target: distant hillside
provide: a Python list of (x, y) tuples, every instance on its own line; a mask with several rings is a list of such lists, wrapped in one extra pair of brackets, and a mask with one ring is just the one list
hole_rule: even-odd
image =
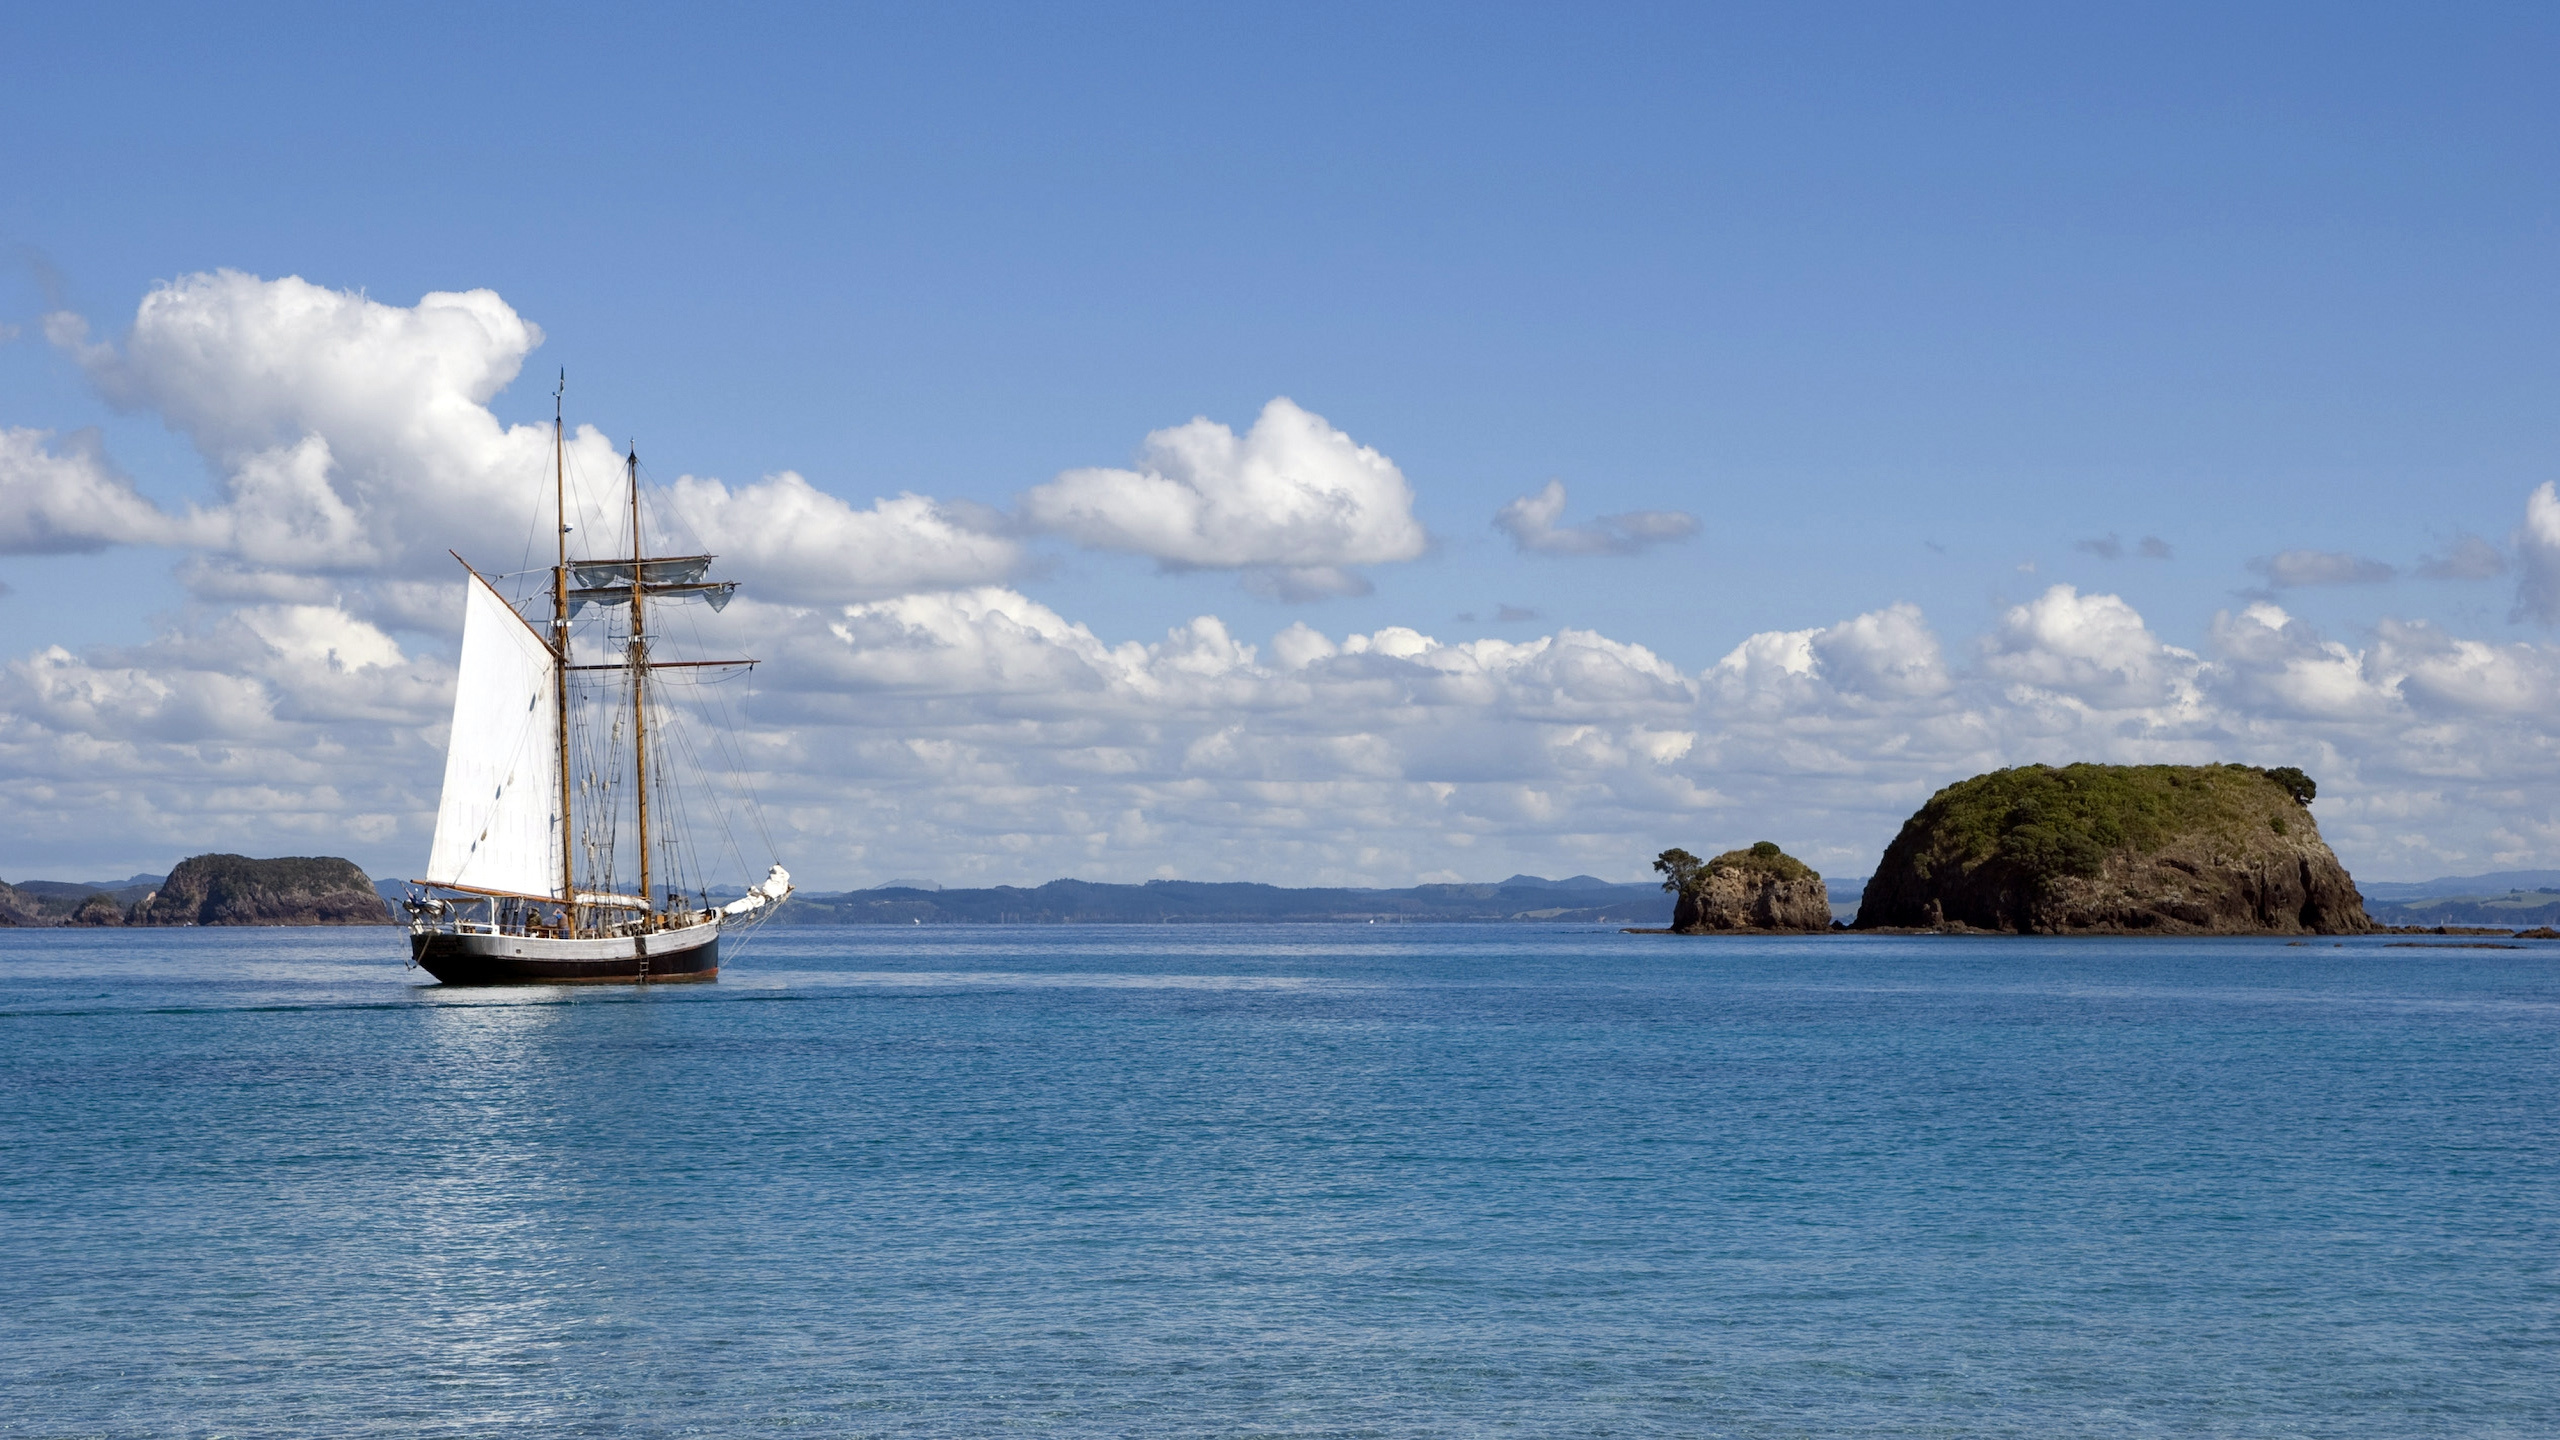
[(2560, 924), (2560, 870), (2529, 870), (2446, 877), (2420, 882), (2360, 882), (2369, 915), (2380, 925), (2430, 927), (2442, 925), (2527, 928)]
[(166, 877), (154, 875), (136, 875), (124, 881), (67, 882), (35, 879), (0, 884), (0, 925), (31, 926), (120, 924), (133, 905), (148, 895)]
[(2367, 901), (2367, 911), (2377, 924), (2431, 927), (2442, 925), (2528, 928), (2560, 924), (2560, 888), (2545, 887), (2537, 890), (2487, 894), (2437, 896), (2405, 901)]
[(2560, 892), (2560, 870), (2524, 870), (2440, 878), (2418, 882), (2359, 882), (2359, 889), (2369, 903), (2377, 901), (2389, 903), (2441, 898), (2494, 896), (2541, 890)]
[(881, 924), (1366, 922), (1523, 920), (1658, 926), (1669, 923), (1673, 898), (1651, 884), (1614, 884), (1585, 876), (1559, 882), (1523, 874), (1498, 883), (1429, 885), (1401, 889), (1285, 888), (1261, 884), (1154, 881), (1135, 886), (1060, 879), (1038, 887), (922, 890), (904, 887), (796, 896), (776, 913), (774, 923), (797, 925)]

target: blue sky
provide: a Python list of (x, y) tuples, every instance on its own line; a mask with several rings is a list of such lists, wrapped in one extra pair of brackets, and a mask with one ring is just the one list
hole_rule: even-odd
[[(1697, 674), (1751, 637), (1916, 604), (1955, 652), (2056, 583), (2121, 597), (2165, 644), (2200, 652), (2280, 551), (2336, 552), (2398, 567), (2389, 583), (2289, 586), (2287, 614), (2363, 654), (2384, 621), (2419, 619), (2487, 645), (2543, 645), (2548, 629), (2514, 618), (2516, 573), (2426, 581), (2409, 572), (2471, 535), (2505, 549), (2555, 457), (2554, 73), (2560, 21), (2544, 8), (2141, 7), (1291, 8), (544, 10), (84, 9), (17, 14), (0, 68), (0, 231), (18, 260), (0, 276), (0, 425), (101, 433), (113, 465), (164, 508), (218, 496), (222, 463), (42, 336), (47, 311), (73, 311), (112, 345), (158, 283), (222, 268), (410, 305), (429, 292), (488, 288), (546, 336), (490, 410), (509, 424), (545, 418), (551, 371), (569, 369), (571, 419), (638, 442), (656, 472), (748, 480), (787, 469), (858, 507), (904, 491), (1000, 509), (1065, 469), (1127, 465), (1146, 434), (1202, 415), (1241, 431), (1285, 395), (1401, 468), (1430, 553), (1365, 570), (1371, 593), (1292, 603), (1241, 593), (1234, 573), (1035, 537), (1011, 586), (1116, 645), (1210, 613), (1255, 641), (1301, 621), (1332, 636), (1405, 625), (1449, 643), (1593, 630)], [(162, 545), (0, 558), (8, 648), (129, 646), (199, 608)], [(1568, 518), (1655, 509), (1696, 515), (1695, 538), (1601, 560), (1524, 554), (1488, 524), (1498, 507), (1554, 479), (1568, 487)], [(2498, 848), (2446, 841), (2374, 860), (2398, 871)], [(1841, 821), (1835, 864), (1890, 835)]]

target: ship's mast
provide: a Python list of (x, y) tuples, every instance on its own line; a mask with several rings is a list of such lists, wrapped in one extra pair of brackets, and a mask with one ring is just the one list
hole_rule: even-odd
[(643, 551), (635, 442), (626, 460), (630, 491), (632, 556), (629, 660), (636, 775), (637, 838), (639, 855), (639, 897), (646, 912), (654, 907), (651, 888), (648, 789), (648, 759), (645, 720), (644, 687), (648, 666), (645, 645)]
[(576, 932), (575, 847), (569, 755), (569, 700), (567, 679), (570, 644), (567, 586), (565, 498), (565, 456), (562, 419), (562, 397), (565, 392), (565, 369), (555, 392), (555, 526), (557, 547), (553, 589), (555, 605), (553, 642), (556, 735), (560, 789), (559, 800), (563, 932), (573, 937)]

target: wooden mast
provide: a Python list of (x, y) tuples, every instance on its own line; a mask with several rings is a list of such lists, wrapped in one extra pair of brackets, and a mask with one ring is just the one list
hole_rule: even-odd
[(635, 442), (626, 460), (629, 480), (632, 552), (630, 645), (629, 656), (635, 750), (637, 835), (639, 854), (638, 896), (654, 910), (651, 882), (648, 794), (648, 757), (645, 726), (644, 684), (648, 666), (645, 648), (643, 553)]
[(557, 548), (554, 582), (553, 648), (555, 668), (555, 713), (559, 784), (562, 921), (565, 935), (574, 936), (577, 932), (574, 833), (569, 747), (569, 716), (568, 673), (570, 648), (566, 553), (565, 480), (562, 399), (565, 389), (565, 369), (555, 392), (555, 525)]

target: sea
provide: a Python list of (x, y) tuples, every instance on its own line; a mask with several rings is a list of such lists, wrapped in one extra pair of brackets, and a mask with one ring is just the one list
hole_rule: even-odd
[(715, 986), (455, 991), (428, 982), (393, 929), (0, 931), (0, 1436), (2548, 1436), (2560, 1434), (2560, 944), (1892, 937), (1684, 938), (1549, 925), (771, 928), (731, 946)]

